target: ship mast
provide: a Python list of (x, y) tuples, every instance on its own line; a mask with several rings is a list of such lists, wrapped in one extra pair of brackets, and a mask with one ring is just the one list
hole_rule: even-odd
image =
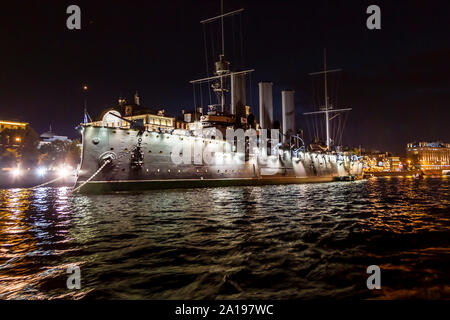
[(211, 85), (212, 90), (216, 93), (217, 97), (220, 102), (221, 112), (224, 113), (226, 104), (226, 96), (228, 91), (227, 86), (227, 77), (231, 77), (232, 75), (245, 74), (255, 71), (253, 69), (236, 72), (230, 71), (230, 62), (225, 60), (225, 48), (224, 25), (224, 18), (238, 14), (239, 14), (244, 10), (243, 8), (233, 11), (225, 13), (223, 11), (223, 0), (221, 0), (221, 14), (217, 16), (200, 21), (201, 24), (207, 24), (216, 21), (220, 19), (221, 25), (221, 52), (219, 55), (219, 61), (215, 61), (215, 75), (210, 77), (189, 81), (193, 85), (207, 82), (208, 84), (212, 81), (216, 81)]
[[(324, 74), (324, 90), (325, 94), (324, 95), (325, 104), (320, 108), (321, 110), (319, 111), (303, 113), (303, 115), (325, 114), (326, 138), (326, 142), (327, 150), (330, 151), (331, 144), (330, 129), (330, 121), (340, 114), (337, 113), (352, 110), (351, 108), (337, 109), (333, 109), (333, 105), (329, 104), (328, 90), (327, 85), (327, 74), (330, 73), (342, 71), (342, 69), (337, 69), (327, 70), (326, 55), (326, 49), (324, 49), (324, 67), (323, 71), (316, 72), (312, 73), (309, 73), (309, 75), (315, 75)], [(330, 117), (330, 113), (336, 113), (336, 114)]]

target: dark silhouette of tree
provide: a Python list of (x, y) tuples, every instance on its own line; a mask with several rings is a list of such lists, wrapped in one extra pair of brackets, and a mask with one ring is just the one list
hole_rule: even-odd
[(20, 130), (22, 134), (21, 135), (21, 142), (19, 145), (17, 150), (20, 157), (22, 167), (29, 167), (34, 166), (37, 164), (39, 157), (38, 147), (39, 143), (39, 137), (35, 130), (29, 126), (24, 130)]
[(34, 165), (37, 163), (39, 154), (37, 149), (39, 142), (39, 137), (33, 128), (28, 126), (26, 129), (6, 129), (0, 132), (0, 162), (3, 167), (11, 167), (19, 165), (19, 164), (24, 167), (29, 167)]
[(39, 150), (40, 154), (40, 164), (49, 167), (57, 167), (63, 164), (77, 166), (80, 161), (81, 153), (78, 140), (70, 141), (55, 140), (49, 143), (42, 145)]

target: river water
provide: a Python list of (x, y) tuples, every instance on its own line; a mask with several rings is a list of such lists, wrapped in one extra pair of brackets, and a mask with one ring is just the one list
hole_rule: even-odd
[[(80, 299), (303, 299), (322, 298), (341, 299), (450, 298), (450, 178), (427, 178), (421, 180), (406, 178), (376, 178), (360, 181), (276, 186), (170, 190), (100, 195), (73, 195), (70, 188), (42, 188), (37, 190), (13, 189), (0, 190), (0, 299), (46, 299), (51, 298)], [(378, 265), (381, 269), (381, 290), (367, 290), (368, 265)], [(69, 290), (66, 286), (68, 266), (80, 266), (81, 290)]]

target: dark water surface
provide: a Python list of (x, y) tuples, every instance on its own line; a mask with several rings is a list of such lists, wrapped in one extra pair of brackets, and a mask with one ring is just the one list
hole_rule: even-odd
[[(171, 190), (103, 195), (71, 195), (71, 188), (43, 188), (33, 191), (21, 189), (0, 190), (0, 299), (81, 298), (148, 299), (207, 299), (370, 298), (450, 298), (450, 180), (444, 177), (415, 180), (407, 178), (377, 178), (365, 181), (277, 186)], [(382, 289), (369, 291), (366, 286), (366, 268), (373, 264), (381, 266)], [(66, 289), (67, 266), (78, 265), (81, 269), (81, 290)]]

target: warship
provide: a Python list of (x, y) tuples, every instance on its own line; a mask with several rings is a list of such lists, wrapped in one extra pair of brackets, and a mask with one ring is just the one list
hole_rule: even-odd
[[(324, 70), (314, 74), (324, 75), (325, 93), (325, 105), (317, 111), (303, 114), (323, 115), (326, 129), (325, 143), (305, 144), (302, 131), (295, 129), (294, 90), (282, 90), (282, 123), (274, 122), (272, 82), (259, 82), (259, 122), (251, 112), (252, 106), (247, 104), (247, 79), (254, 70), (232, 70), (230, 62), (225, 59), (224, 19), (242, 14), (243, 9), (222, 13), (215, 17), (200, 22), (205, 25), (216, 22), (221, 26), (221, 49), (211, 75), (207, 72), (207, 77), (191, 81), (194, 88), (194, 108), (192, 112), (182, 111), (182, 118), (168, 117), (163, 110), (152, 110), (141, 106), (138, 92), (134, 97), (134, 104), (121, 98), (118, 105), (104, 111), (98, 121), (85, 121), (82, 125), (82, 153), (75, 190), (83, 193), (175, 188), (210, 187), (246, 185), (292, 184), (344, 180), (354, 180), (362, 177), (363, 165), (359, 157), (334, 145), (330, 130), (334, 116), (351, 109), (336, 109), (328, 102), (327, 89), (327, 74), (337, 70), (327, 70), (324, 56)], [(195, 86), (206, 86), (215, 100), (206, 106), (195, 104)]]

